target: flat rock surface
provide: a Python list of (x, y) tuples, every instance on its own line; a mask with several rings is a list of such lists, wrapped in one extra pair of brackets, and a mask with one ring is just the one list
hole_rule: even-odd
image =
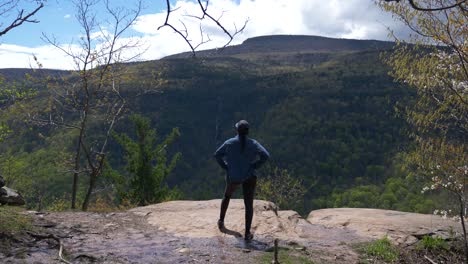
[[(258, 200), (254, 200), (255, 211), (252, 230), (255, 236), (253, 241), (246, 243), (241, 236), (244, 232), (244, 208), (242, 200), (231, 200), (225, 223), (228, 230), (222, 232), (217, 229), (216, 223), (218, 219), (221, 200), (208, 201), (175, 201), (135, 208), (127, 211), (106, 213), (78, 212), (68, 212), (46, 213), (28, 212), (34, 219), (34, 225), (40, 228), (40, 233), (56, 235), (64, 245), (66, 258), (73, 263), (236, 263), (258, 263), (272, 247), (276, 238), (280, 240), (280, 246), (289, 248), (288, 254), (292, 254), (309, 259), (316, 263), (358, 263), (358, 256), (351, 244), (380, 238), (385, 235), (397, 240), (437, 232), (445, 232), (453, 225), (452, 229), (457, 230), (457, 223), (449, 222), (435, 216), (414, 214), (392, 211), (368, 209), (327, 209), (310, 212), (309, 222), (293, 211), (278, 211), (273, 203)], [(58, 257), (58, 243), (52, 239), (36, 240), (26, 237), (14, 242), (7, 252), (0, 252), (0, 263), (61, 263)]]
[(377, 239), (387, 236), (396, 243), (401, 244), (413, 244), (420, 238), (425, 235), (438, 236), (445, 238), (456, 235), (461, 234), (461, 227), (460, 223), (449, 219), (444, 219), (440, 216), (435, 215), (412, 213), (388, 210), (360, 208), (334, 208), (332, 209), (324, 209), (312, 211), (308, 216), (307, 220), (312, 224), (319, 225), (335, 229), (351, 230), (356, 232), (359, 236)]
[[(140, 215), (147, 215), (148, 224), (158, 227), (159, 230), (163, 230), (179, 236), (202, 238), (208, 238), (220, 236), (220, 232), (217, 227), (217, 222), (219, 215), (221, 200), (200, 201), (174, 201), (131, 209), (130, 212)], [(269, 238), (278, 238), (282, 240), (295, 241), (316, 241), (317, 243), (326, 245), (341, 242), (348, 237), (358, 238), (355, 232), (340, 230), (335, 231), (320, 225), (312, 225), (295, 211), (277, 211), (276, 205), (267, 201), (255, 200), (254, 205), (254, 217), (252, 225), (252, 231), (256, 237)], [(241, 236), (244, 232), (244, 207), (243, 200), (239, 199), (234, 199), (230, 202), (225, 221), (225, 226), (235, 234)]]
[[(254, 216), (252, 227), (256, 242), (272, 245), (275, 238), (290, 244), (300, 244), (311, 250), (321, 251), (321, 256), (327, 260), (332, 260), (336, 263), (353, 261), (357, 260), (357, 255), (345, 244), (352, 242), (367, 241), (368, 239), (361, 237), (353, 230), (334, 229), (319, 225), (312, 225), (295, 211), (277, 211), (274, 204), (268, 201), (254, 200)], [(222, 233), (217, 229), (221, 199), (205, 201), (174, 201), (136, 208), (129, 211), (140, 216), (146, 216), (149, 224), (161, 230), (179, 237), (198, 238), (217, 238), (240, 237), (244, 232), (244, 207), (243, 200), (237, 199), (231, 200), (225, 221), (227, 232)]]
[[(295, 254), (312, 260), (316, 263), (357, 263), (358, 256), (347, 243), (361, 240), (354, 231), (328, 228), (320, 225), (312, 225), (293, 211), (275, 211), (276, 206), (269, 202), (256, 200), (254, 203), (255, 209), (253, 224), (254, 241), (246, 243), (240, 235), (244, 233), (244, 208), (242, 200), (231, 200), (226, 219), (227, 232), (219, 232), (216, 223), (218, 219), (221, 200), (211, 200), (209, 201), (175, 201), (135, 208), (128, 211), (107, 213), (76, 212), (40, 213), (29, 212), (35, 219), (35, 225), (41, 227), (43, 232), (53, 234), (61, 238), (65, 249), (67, 259), (74, 263), (240, 263), (257, 263), (273, 246), (275, 237), (279, 239), (281, 247), (291, 248), (288, 254)], [(61, 263), (58, 259), (58, 244), (50, 239), (28, 243), (27, 249), (19, 246), (4, 254), (0, 253), (1, 263)]]

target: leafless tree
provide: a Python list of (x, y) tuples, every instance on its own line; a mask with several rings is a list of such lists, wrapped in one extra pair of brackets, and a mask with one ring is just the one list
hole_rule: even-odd
[[(38, 124), (64, 127), (77, 130), (73, 166), (73, 179), (71, 208), (76, 209), (76, 198), (80, 174), (85, 173), (89, 176), (89, 182), (83, 204), (82, 209), (87, 210), (98, 179), (103, 170), (109, 138), (116, 123), (123, 112), (127, 102), (121, 93), (121, 86), (125, 73), (122, 63), (129, 62), (142, 53), (137, 51), (134, 56), (124, 58), (124, 52), (141, 47), (140, 43), (134, 39), (123, 39), (123, 35), (135, 21), (141, 12), (141, 0), (133, 10), (111, 7), (110, 0), (78, 0), (74, 2), (77, 12), (76, 17), (82, 28), (82, 35), (78, 43), (63, 46), (52, 37), (43, 34), (44, 40), (60, 50), (74, 61), (76, 70), (71, 76), (54, 80), (48, 83), (50, 94), (49, 105), (46, 110), (32, 115), (32, 120)], [(101, 24), (93, 10), (104, 1), (104, 9), (111, 18), (111, 22)], [(94, 131), (92, 136), (90, 130)]]
[(11, 30), (22, 25), (24, 23), (38, 23), (39, 21), (33, 18), (38, 11), (44, 7), (44, 1), (40, 0), (33, 1), (38, 5), (35, 9), (28, 11), (24, 9), (18, 9), (21, 0), (8, 0), (0, 2), (0, 18), (4, 18), (7, 19), (11, 16), (13, 16), (12, 20), (6, 24), (0, 22), (0, 37), (6, 34)]
[[(188, 45), (193, 55), (195, 55), (196, 50), (201, 46), (211, 40), (209, 35), (205, 33), (201, 22), (207, 20), (215, 25), (218, 29), (222, 31), (227, 38), (226, 42), (223, 46), (223, 48), (229, 45), (234, 39), (237, 35), (243, 32), (246, 27), (249, 20), (247, 19), (244, 21), (241, 27), (239, 27), (234, 23), (234, 30), (230, 30), (221, 22), (222, 14), (217, 16), (208, 10), (209, 6), (209, 0), (197, 0), (198, 7), (199, 7), (198, 11), (201, 11), (201, 15), (188, 14), (184, 14), (184, 16), (194, 18), (200, 22), (199, 27), (200, 41), (196, 42), (191, 39), (189, 31), (183, 21), (179, 20), (180, 25), (178, 26), (174, 23), (170, 21), (171, 15), (179, 9), (171, 7), (169, 0), (166, 0), (166, 18), (163, 24), (158, 27), (158, 30), (165, 27), (169, 27), (185, 41)], [(196, 11), (192, 12), (196, 14)]]

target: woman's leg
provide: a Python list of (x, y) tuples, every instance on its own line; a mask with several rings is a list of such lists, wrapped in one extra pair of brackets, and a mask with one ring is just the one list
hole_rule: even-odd
[(253, 203), (256, 184), (257, 176), (253, 176), (247, 180), (243, 183), (243, 193), (245, 209), (245, 238), (248, 240), (252, 238), (250, 231), (253, 217)]
[[(220, 228), (223, 227), (225, 215), (229, 205), (230, 199), (232, 196), (238, 185), (239, 184), (228, 183), (227, 181), (223, 199), (222, 200), (220, 213), (220, 217), (218, 221), (218, 225)], [(220, 221), (222, 225), (221, 227), (220, 225)]]

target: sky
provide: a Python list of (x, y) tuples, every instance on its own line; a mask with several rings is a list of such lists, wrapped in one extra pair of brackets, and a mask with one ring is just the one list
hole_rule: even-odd
[[(229, 31), (234, 32), (236, 28), (240, 28), (248, 21), (245, 30), (236, 36), (230, 45), (236, 45), (251, 37), (267, 35), (314, 35), (339, 38), (391, 40), (388, 29), (391, 28), (397, 37), (406, 39), (410, 32), (401, 24), (376, 6), (373, 0), (209, 0), (208, 12), (218, 19)], [(23, 68), (38, 67), (38, 61), (44, 68), (59, 69), (76, 69), (77, 64), (62, 51), (44, 40), (44, 36), (54, 40), (63, 49), (79, 54), (80, 50), (79, 42), (84, 33), (76, 17), (76, 9), (72, 0), (48, 0), (45, 7), (38, 12), (35, 18), (40, 23), (26, 23), (0, 37), (0, 68)], [(166, 1), (162, 0), (151, 1), (146, 0), (139, 16), (118, 42), (120, 46), (126, 43), (138, 43), (134, 48), (126, 50), (122, 57), (141, 61), (158, 59), (168, 55), (191, 50), (186, 42), (169, 27), (157, 28), (163, 24), (166, 17)], [(213, 23), (206, 20), (200, 21), (192, 17), (200, 15), (198, 4), (191, 0), (171, 0), (171, 7), (176, 10), (171, 14), (169, 22), (181, 30), (186, 29), (195, 46), (201, 39), (200, 27), (203, 29), (203, 40), (210, 40), (198, 49), (222, 47), (230, 39)], [(94, 48), (101, 49), (99, 42), (112, 31), (111, 17), (104, 10), (103, 2), (94, 7), (97, 23), (101, 26), (92, 30)], [(124, 11), (134, 10), (138, 0), (108, 0), (114, 9), (119, 8)], [(34, 0), (20, 0), (19, 9), (31, 10), (35, 8)], [(9, 15), (0, 15), (0, 30), (13, 19), (14, 12)], [(37, 57), (37, 62), (32, 57)]]

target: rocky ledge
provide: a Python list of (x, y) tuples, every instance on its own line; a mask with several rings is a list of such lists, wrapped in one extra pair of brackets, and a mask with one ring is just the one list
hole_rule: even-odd
[[(318, 210), (310, 213), (306, 220), (293, 211), (281, 211), (271, 202), (256, 200), (254, 204), (255, 215), (253, 225), (254, 241), (247, 243), (241, 237), (244, 231), (244, 208), (242, 200), (232, 200), (225, 221), (227, 229), (223, 232), (218, 230), (216, 224), (219, 214), (220, 199), (209, 201), (174, 201), (137, 208), (122, 212), (104, 213), (71, 212), (51, 213), (29, 212), (35, 218), (35, 225), (41, 226), (45, 232), (59, 238), (66, 252), (66, 257), (73, 263), (208, 263), (256, 263), (271, 250), (275, 239), (279, 239), (281, 247), (287, 247), (291, 249), (287, 254), (297, 254), (316, 263), (358, 263), (359, 257), (353, 246), (357, 243), (369, 241), (387, 236), (396, 243), (410, 244), (425, 235), (454, 236), (460, 234), (459, 223), (436, 216), (375, 209), (350, 209), (346, 208)], [(37, 243), (25, 249), (16, 249), (6, 254), (0, 252), (0, 259), (4, 259), (7, 263), (59, 263), (57, 256), (57, 249), (43, 243)], [(21, 251), (21, 257), (16, 253)]]
[(307, 220), (310, 224), (323, 226), (334, 229), (342, 229), (353, 230), (358, 236), (370, 239), (379, 239), (386, 236), (396, 244), (401, 244), (404, 246), (411, 245), (417, 242), (424, 236), (436, 236), (445, 239), (452, 239), (462, 234), (461, 226), (458, 222), (435, 215), (412, 213), (388, 210), (360, 208), (335, 208), (331, 209), (324, 209), (312, 211), (308, 216)]

